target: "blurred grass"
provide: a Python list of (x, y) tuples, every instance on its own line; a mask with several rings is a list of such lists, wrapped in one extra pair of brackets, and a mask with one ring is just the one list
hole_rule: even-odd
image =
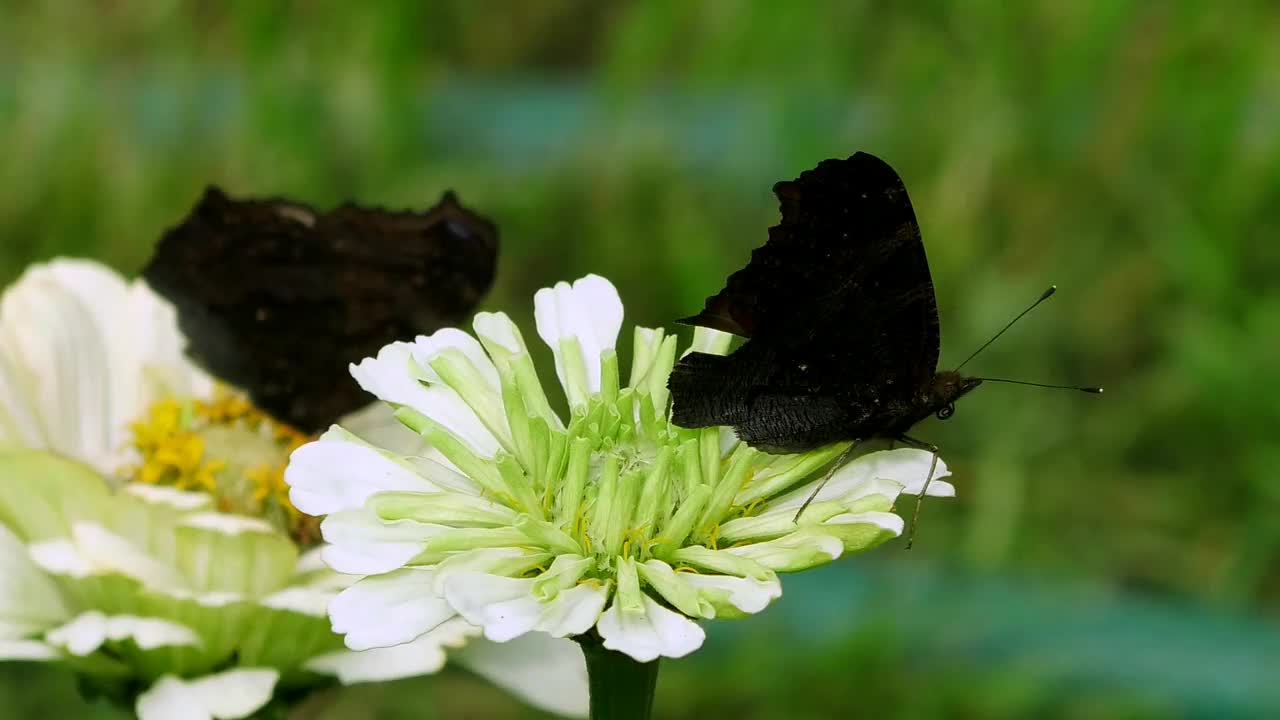
[[(975, 368), (992, 375), (1105, 385), (1103, 399), (993, 386), (965, 400), (955, 420), (917, 431), (942, 446), (961, 488), (959, 501), (930, 503), (917, 551), (889, 557), (904, 568), (931, 561), (990, 575), (1017, 573), (1046, 582), (1078, 582), (1270, 619), (1280, 610), (1279, 466), (1280, 272), (1280, 8), (1260, 0), (1243, 0), (1225, 9), (1195, 2), (951, 3), (575, 2), (202, 3), (148, 2), (46, 3), (9, 0), (0, 10), (0, 276), (7, 283), (28, 263), (56, 255), (86, 255), (136, 272), (162, 230), (180, 219), (210, 181), (238, 194), (286, 194), (326, 207), (346, 199), (391, 206), (425, 206), (447, 187), (498, 220), (504, 234), (498, 286), (487, 301), (529, 324), (533, 289), (591, 271), (617, 282), (632, 322), (661, 326), (697, 307), (761, 241), (777, 214), (769, 186), (826, 158), (868, 149), (890, 161), (907, 181), (925, 237), (942, 313), (944, 365), (962, 357), (1047, 284), (1059, 284), (1060, 297), (985, 354)], [(947, 684), (880, 684), (912, 648), (893, 643), (884, 657), (855, 635), (779, 696), (827, 697), (835, 708), (876, 688), (878, 714), (895, 717), (1130, 717), (1138, 712), (1120, 697), (1093, 706), (1039, 693), (1032, 674), (983, 679), (979, 668), (952, 668)], [(716, 715), (705, 665), (672, 663), (664, 675), (665, 701)], [(999, 686), (1032, 699), (1006, 712), (988, 707)], [(1175, 718), (1187, 709), (1157, 704), (1141, 712)]]

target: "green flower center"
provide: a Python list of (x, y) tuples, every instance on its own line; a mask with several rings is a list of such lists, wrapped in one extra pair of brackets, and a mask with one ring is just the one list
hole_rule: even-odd
[(212, 400), (166, 398), (150, 406), (143, 418), (131, 424), (132, 445), (142, 462), (121, 469), (119, 473), (125, 480), (210, 493), (217, 511), (262, 517), (304, 545), (318, 540), (318, 521), (300, 513), (290, 502), (283, 474), (290, 453), (310, 438), (298, 431), (271, 419), (242, 397), (220, 388)]

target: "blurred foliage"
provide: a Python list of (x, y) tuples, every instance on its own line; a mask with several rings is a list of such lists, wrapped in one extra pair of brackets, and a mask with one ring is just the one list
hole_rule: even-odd
[[(1253, 618), (1270, 638), (1280, 601), (1280, 441), (1280, 282), (1280, 8), (1261, 0), (1241, 0), (1229, 10), (1198, 2), (729, 2), (327, 2), (7, 2), (0, 13), (0, 279), (8, 283), (30, 262), (56, 255), (88, 255), (136, 272), (163, 229), (179, 220), (210, 181), (236, 194), (289, 195), (326, 207), (349, 198), (390, 206), (426, 206), (450, 186), (503, 228), (500, 276), (488, 303), (531, 323), (530, 293), (554, 281), (597, 271), (618, 283), (631, 321), (660, 326), (692, 311), (762, 242), (777, 213), (770, 186), (827, 158), (866, 149), (892, 162), (909, 186), (929, 252), (944, 326), (944, 364), (956, 362), (1050, 282), (1062, 292), (972, 366), (987, 375), (1105, 385), (1103, 398), (993, 385), (966, 399), (954, 421), (917, 430), (943, 447), (962, 493), (957, 502), (930, 502), (916, 551), (887, 557), (903, 569), (928, 562), (992, 577), (1013, 573), (1037, 583), (1081, 583)], [(927, 678), (894, 673), (912, 649), (901, 636), (865, 627), (819, 649), (789, 647), (809, 673), (776, 675), (762, 685), (696, 660), (667, 667), (660, 696), (670, 716), (802, 717), (787, 702), (823, 718), (852, 703), (870, 702), (881, 717), (1176, 717), (1192, 711), (1178, 704), (1042, 692), (1033, 673), (966, 666), (935, 667)], [(502, 717), (475, 682), (452, 676), (353, 692), (385, 703), (346, 702), (351, 718), (424, 717), (423, 686), (442, 717)], [(70, 690), (39, 671), (4, 669), (16, 684), (32, 674), (65, 696)], [(32, 689), (17, 716), (26, 718), (50, 696)], [(832, 602), (819, 588), (798, 598), (788, 585), (791, 603)], [(739, 651), (777, 653), (780, 645), (757, 639)], [(478, 704), (446, 714), (459, 693)], [(997, 628), (1005, 611), (993, 606), (986, 622)], [(748, 705), (766, 686), (773, 703)]]

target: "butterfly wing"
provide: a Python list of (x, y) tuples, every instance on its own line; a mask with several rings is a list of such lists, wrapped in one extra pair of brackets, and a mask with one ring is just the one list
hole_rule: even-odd
[(235, 200), (211, 187), (185, 221), (165, 234), (143, 275), (152, 287), (175, 304), (190, 356), (212, 374), (247, 391), (259, 408), (307, 432), (320, 429), (371, 400), (349, 376), (348, 364), (375, 354), (382, 345), (464, 321), (492, 283), (496, 266), (497, 230), (488, 220), (463, 208), (451, 192), (426, 213), (381, 211), (347, 205), (326, 214), (287, 200)]
[(939, 329), (935, 297), (918, 225), (903, 183), (887, 163), (860, 152), (845, 160), (826, 160), (794, 180), (775, 184), (783, 221), (769, 230), (769, 242), (754, 251), (749, 264), (729, 277), (725, 289), (708, 300), (702, 312), (682, 322), (723, 330), (751, 338), (722, 362), (687, 356), (671, 374), (675, 423), (691, 427), (732, 423), (749, 442), (754, 435), (762, 446), (804, 448), (875, 433), (887, 414), (934, 377), (939, 349)]

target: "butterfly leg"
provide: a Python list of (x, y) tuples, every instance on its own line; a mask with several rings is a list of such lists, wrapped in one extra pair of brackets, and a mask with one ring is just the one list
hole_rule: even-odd
[(926, 442), (904, 435), (896, 439), (907, 445), (929, 451), (932, 455), (930, 467), (925, 482), (917, 499), (913, 515), (910, 531), (904, 549), (911, 549), (917, 529), (923, 501), (936, 470), (939, 448), (934, 444)]
[(825, 486), (834, 474), (849, 461), (855, 451), (866, 439), (859, 439), (852, 442), (850, 446), (839, 455), (818, 485), (808, 497), (797, 512), (792, 522), (798, 524), (800, 518), (809, 505), (813, 502), (817, 495)]

